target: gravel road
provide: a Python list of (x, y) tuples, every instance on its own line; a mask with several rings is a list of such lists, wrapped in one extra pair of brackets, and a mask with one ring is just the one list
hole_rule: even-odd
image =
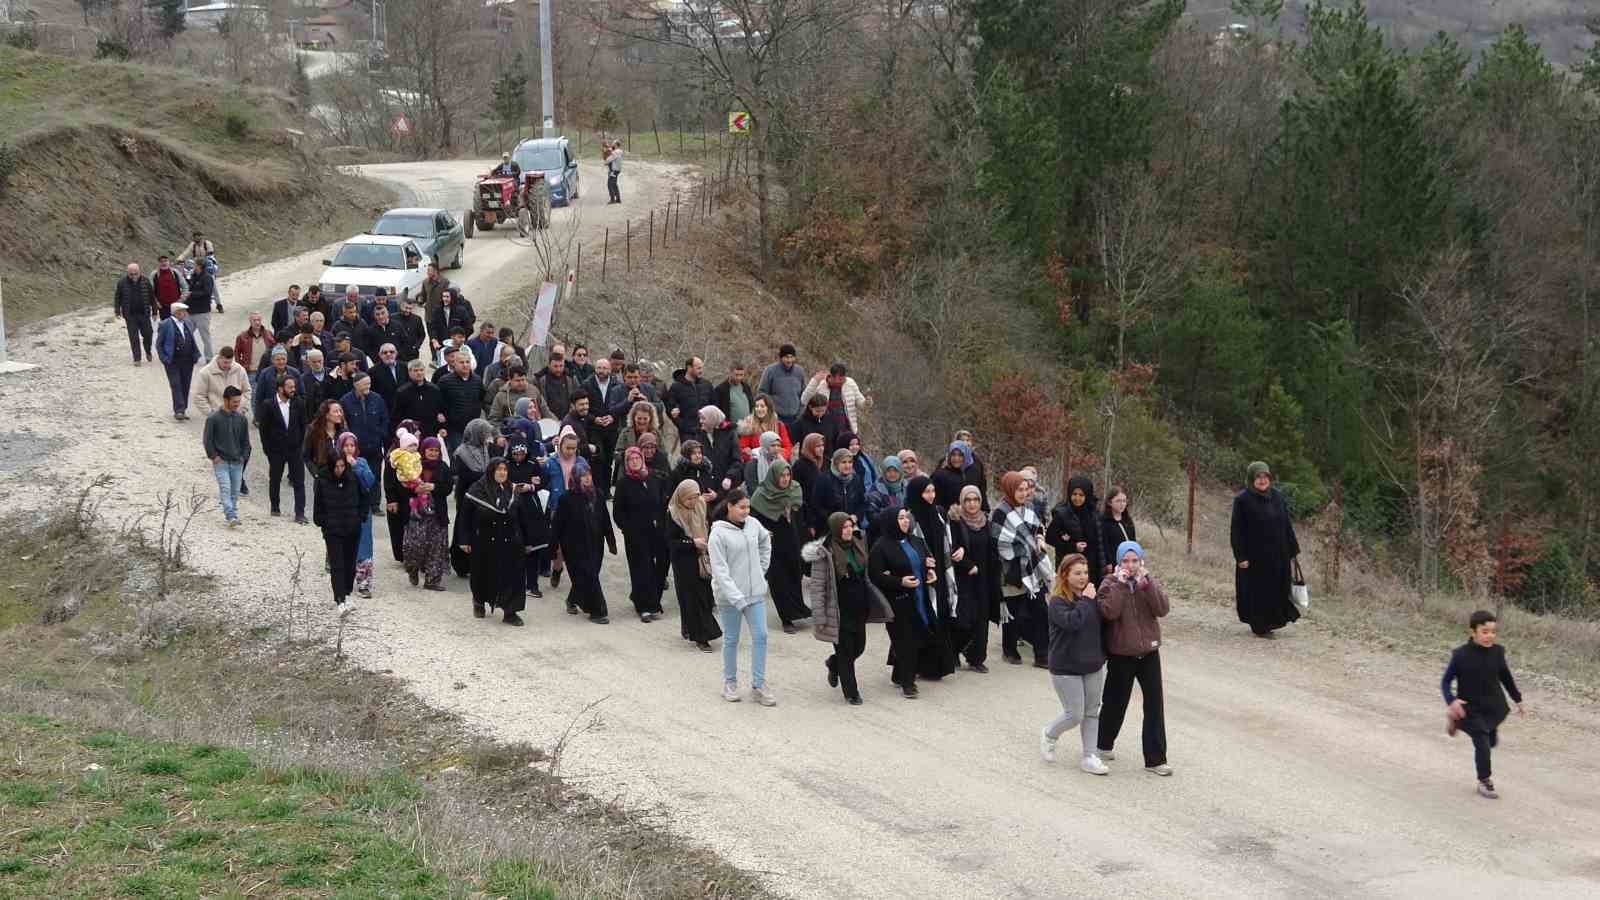
[[(1070, 760), (1047, 766), (1037, 756), (1037, 732), (1057, 707), (1043, 672), (997, 664), (989, 676), (963, 672), (908, 702), (894, 695), (882, 663), (888, 640), (874, 628), (861, 664), (866, 705), (851, 709), (824, 682), (825, 647), (806, 632), (786, 637), (773, 622), (769, 671), (780, 706), (720, 702), (720, 658), (681, 642), (674, 619), (643, 625), (627, 613), (625, 563), (608, 557), (605, 578), (614, 623), (602, 627), (563, 613), (564, 587), (531, 604), (524, 630), (472, 619), (464, 579), (448, 578), (449, 593), (429, 594), (408, 587), (379, 526), (377, 599), (360, 603), (346, 647), (366, 668), (394, 670), (429, 702), (462, 715), (499, 737), (550, 746), (576, 721), (562, 770), (597, 796), (663, 814), (671, 827), (766, 875), (775, 889), (797, 898), (1289, 897), (1600, 896), (1600, 779), (1592, 748), (1599, 718), (1594, 707), (1525, 685), (1533, 714), (1506, 724), (1495, 760), (1502, 801), (1473, 796), (1470, 743), (1443, 735), (1436, 667), (1367, 647), (1326, 630), (1295, 629), (1276, 642), (1252, 641), (1224, 608), (1174, 598), (1163, 651), (1173, 778), (1148, 776), (1138, 760), (1139, 711), (1131, 710), (1110, 778), (1082, 775)], [(13, 356), (42, 368), (0, 378), (6, 459), (0, 474), (12, 510), (65, 502), (71, 494), (59, 479), (106, 471), (117, 478), (104, 511), (113, 522), (150, 507), (167, 486), (216, 495), (199, 447), (200, 421), (172, 422), (161, 368), (129, 366), (123, 329), (98, 299), (91, 310), (42, 322), (12, 338)], [(315, 561), (322, 553), (316, 531), (266, 516), (265, 459), (250, 466), (241, 529), (227, 530), (213, 509), (193, 534), (189, 559), (220, 577), (220, 602), (247, 624), (272, 623), (283, 615), (261, 597), (283, 589), (286, 551), (299, 546)], [(471, 241), (459, 280), (479, 308), (504, 314), (535, 270), (530, 250), (499, 230)], [(229, 311), (212, 325), (217, 335), (236, 333), (250, 309), (266, 310), (288, 282), (315, 279), (327, 248), (224, 277)], [(658, 201), (680, 172), (634, 163), (626, 180), (630, 205), (607, 208), (598, 166), (585, 166), (580, 228), (586, 236)], [(363, 172), (460, 209), (478, 161), (364, 167)], [(1182, 546), (1150, 542), (1153, 570)]]

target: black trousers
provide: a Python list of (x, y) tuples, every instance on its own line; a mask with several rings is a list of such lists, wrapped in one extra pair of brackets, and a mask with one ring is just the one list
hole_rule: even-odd
[(609, 172), (607, 185), (609, 196), (612, 201), (619, 202), (621, 201), (620, 191), (618, 185), (619, 172)]
[(571, 581), (567, 603), (576, 604), (592, 619), (608, 616), (608, 608), (598, 573), (589, 571), (588, 567), (579, 567), (569, 566), (566, 571)]
[(168, 378), (174, 414), (182, 414), (186, 413), (189, 400), (189, 393), (194, 360), (190, 360), (165, 364), (165, 370)]
[[(1005, 602), (1013, 608), (1013, 620), (1002, 625), (1002, 647), (1004, 656), (1012, 658), (1020, 657), (1019, 641), (1028, 643), (1032, 648), (1035, 661), (1048, 662), (1048, 622), (1046, 609), (1041, 598), (1035, 597), (1006, 598)], [(983, 641), (987, 642), (986, 629)]]
[(303, 517), (305, 510), (305, 473), (303, 460), (300, 453), (291, 452), (286, 455), (268, 454), (269, 464), (269, 480), (268, 489), (271, 510), (276, 513), (280, 511), (281, 481), (286, 469), (294, 500), (294, 513), (296, 517)]
[(952, 625), (951, 632), (955, 642), (953, 648), (959, 656), (964, 656), (969, 665), (977, 665), (986, 662), (989, 636), (990, 620), (985, 616), (979, 616), (970, 628), (965, 628), (957, 624)]
[(1146, 767), (1161, 765), (1167, 763), (1167, 744), (1164, 723), (1164, 710), (1159, 651), (1136, 657), (1112, 655), (1108, 657), (1106, 678), (1103, 691), (1098, 744), (1101, 751), (1112, 751), (1129, 706), (1133, 684), (1137, 681), (1143, 700), (1143, 722), (1142, 745)]
[(841, 623), (838, 634), (838, 639), (834, 644), (834, 653), (826, 662), (829, 671), (838, 676), (843, 696), (848, 699), (860, 697), (855, 667), (856, 661), (864, 652), (866, 641), (866, 631), (865, 624)]
[(1491, 749), (1497, 745), (1497, 728), (1487, 727), (1469, 717), (1460, 722), (1460, 730), (1469, 735), (1473, 744), (1477, 778), (1481, 781), (1489, 780), (1492, 776), (1491, 765)]
[(658, 572), (654, 555), (654, 544), (649, 533), (636, 530), (623, 530), (624, 549), (630, 578), (630, 598), (638, 614), (662, 612)]
[(546, 547), (525, 555), (524, 563), (524, 591), (537, 590), (541, 572), (548, 569), (550, 550)]
[(404, 535), (410, 514), (409, 503), (405, 501), (396, 503), (396, 510), (388, 514), (386, 518), (388, 531), (390, 537), (392, 553), (395, 561), (404, 563)]
[(341, 601), (348, 597), (353, 590), (357, 552), (360, 538), (359, 533), (347, 536), (330, 536), (325, 531), (324, 536), (329, 564), (331, 569), (331, 581), (335, 602)]
[(141, 358), (141, 342), (142, 346), (143, 359), (148, 360), (153, 359), (152, 347), (153, 327), (150, 317), (144, 314), (129, 314), (125, 320), (133, 361), (138, 362)]

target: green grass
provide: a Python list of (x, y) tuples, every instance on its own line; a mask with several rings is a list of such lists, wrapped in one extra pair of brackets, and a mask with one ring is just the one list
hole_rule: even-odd
[(396, 771), (368, 777), (307, 767), (280, 769), (262, 765), (240, 750), (212, 745), (151, 741), (115, 731), (79, 729), (34, 715), (0, 714), (0, 744), (7, 748), (0, 794), (0, 897), (145, 898), (164, 900), (211, 897), (445, 898), (487, 891), (489, 895), (555, 899), (557, 893), (532, 864), (511, 860), (496, 861), (482, 884), (463, 883), (428, 865), (408, 844), (390, 836), (384, 826), (404, 828), (422, 791), (416, 782)]

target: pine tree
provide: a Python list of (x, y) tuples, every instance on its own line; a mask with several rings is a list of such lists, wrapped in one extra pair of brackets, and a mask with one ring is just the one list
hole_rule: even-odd
[(169, 41), (186, 29), (186, 19), (187, 5), (185, 0), (147, 0), (146, 7), (155, 13), (157, 30), (162, 37)]
[(499, 122), (503, 127), (510, 128), (523, 120), (527, 110), (527, 88), (528, 78), (522, 54), (518, 51), (513, 62), (506, 70), (492, 85), (494, 111)]
[(1289, 497), (1297, 515), (1309, 512), (1321, 506), (1327, 500), (1324, 486), (1315, 466), (1309, 460), (1306, 450), (1302, 406), (1275, 378), (1271, 384), (1256, 420), (1256, 428), (1247, 445), (1252, 458), (1266, 461), (1271, 468), (1278, 485)]

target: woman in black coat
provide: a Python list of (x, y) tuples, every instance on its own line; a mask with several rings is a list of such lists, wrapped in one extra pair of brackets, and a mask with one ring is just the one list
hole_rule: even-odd
[(525, 608), (524, 561), (530, 549), (523, 536), (517, 506), (521, 501), (509, 478), (508, 464), (502, 457), (490, 460), (484, 473), (467, 493), (458, 522), (462, 549), (471, 559), (470, 582), (474, 617), (485, 618), (487, 608), (502, 608), (504, 625), (523, 626), (519, 613)]
[(869, 552), (868, 571), (873, 582), (890, 602), (895, 619), (887, 626), (891, 644), (888, 664), (892, 666), (891, 678), (908, 700), (918, 696), (916, 681), (923, 651), (934, 641), (933, 626), (938, 621), (931, 588), (938, 576), (929, 564), (929, 552), (922, 540), (911, 533), (913, 521), (910, 511), (902, 508), (885, 514), (874, 527), (877, 538)]
[(342, 617), (352, 609), (348, 599), (354, 588), (356, 559), (362, 528), (368, 507), (367, 492), (363, 490), (354, 470), (354, 454), (352, 450), (347, 455), (332, 457), (325, 474), (316, 477), (313, 513), (313, 521), (322, 531), (326, 547), (335, 606)]
[(823, 454), (825, 439), (819, 432), (805, 437), (800, 443), (793, 466), (793, 477), (800, 486), (804, 502), (802, 522), (802, 534), (808, 540), (826, 533), (826, 515), (818, 515), (816, 491), (826, 465)]
[[(742, 455), (738, 443), (737, 430), (732, 422), (728, 421), (720, 409), (714, 406), (708, 406), (701, 409), (700, 418), (702, 429), (706, 437), (703, 450), (712, 475), (713, 489), (717, 496), (711, 503), (715, 504), (734, 487), (739, 486), (743, 479)], [(746, 492), (755, 490), (753, 485)]]
[(682, 638), (695, 643), (704, 652), (712, 652), (709, 642), (722, 636), (710, 581), (708, 549), (709, 525), (706, 504), (698, 484), (690, 478), (678, 483), (669, 500), (665, 525), (675, 589), (680, 608)]
[(1101, 547), (1100, 526), (1092, 480), (1079, 475), (1069, 480), (1065, 498), (1053, 510), (1045, 535), (1047, 542), (1055, 552), (1058, 560), (1073, 554), (1081, 554), (1088, 560), (1090, 573), (1104, 573), (1105, 555)]
[(662, 522), (666, 511), (660, 480), (651, 474), (639, 447), (631, 446), (625, 449), (620, 479), (613, 483), (613, 517), (622, 534), (630, 581), (630, 598), (642, 622), (650, 622), (662, 614), (658, 559), (666, 553)]
[(803, 494), (787, 462), (780, 458), (771, 463), (763, 480), (751, 496), (751, 511), (759, 523), (772, 534), (772, 556), (765, 576), (775, 609), (779, 615), (784, 633), (793, 635), (797, 630), (794, 621), (812, 617), (812, 611), (804, 600), (802, 586), (801, 531), (804, 508)]
[(680, 484), (683, 480), (693, 480), (698, 486), (703, 496), (706, 496), (708, 505), (714, 504), (714, 497), (719, 494), (720, 485), (713, 472), (712, 466), (706, 459), (703, 446), (698, 440), (683, 441), (680, 447), (680, 460), (670, 473), (669, 482), (674, 485)]
[[(517, 496), (516, 510), (525, 546), (533, 548), (524, 557), (522, 563), (524, 588), (526, 593), (536, 598), (543, 598), (537, 581), (549, 555), (550, 531), (548, 517), (538, 493), (543, 484), (545, 470), (542, 461), (530, 456), (529, 445), (523, 443), (521, 434), (513, 436), (508, 456), (508, 477)], [(542, 451), (543, 446), (535, 444), (537, 448)]]
[(1236, 564), (1236, 608), (1239, 621), (1249, 625), (1255, 637), (1270, 638), (1273, 632), (1298, 619), (1299, 611), (1291, 600), (1292, 562), (1300, 550), (1283, 494), (1272, 486), (1272, 476), (1266, 462), (1252, 462), (1248, 469), (1249, 485), (1234, 498), (1231, 522), (1231, 545)]
[(1113, 487), (1109, 489), (1100, 518), (1100, 546), (1104, 556), (1102, 573), (1092, 574), (1091, 581), (1097, 581), (1107, 575), (1114, 573), (1117, 561), (1112, 559), (1116, 548), (1126, 541), (1137, 541), (1135, 524), (1131, 516), (1128, 493), (1119, 487)]
[[(958, 564), (965, 556), (965, 548), (955, 543), (943, 511), (937, 503), (937, 490), (929, 476), (918, 476), (907, 483), (906, 508), (911, 512), (914, 522), (913, 532), (921, 537), (934, 563), (935, 572), (947, 576), (953, 563)], [(922, 678), (936, 680), (954, 672), (956, 667), (955, 643), (951, 632), (955, 617), (950, 592), (953, 586), (947, 577), (939, 577), (932, 585), (934, 606), (938, 614), (932, 625), (935, 638), (920, 656), (919, 674)]]
[(492, 425), (485, 419), (474, 419), (465, 427), (462, 440), (451, 459), (451, 467), (455, 476), (455, 497), (457, 518), (451, 546), (451, 564), (458, 576), (467, 577), (471, 570), (471, 558), (462, 548), (462, 512), (467, 492), (486, 470), (489, 460), (500, 452), (495, 443), (496, 433)]
[(594, 624), (609, 624), (607, 604), (599, 577), (604, 551), (616, 552), (615, 534), (603, 500), (597, 496), (592, 474), (587, 464), (580, 460), (573, 472), (578, 485), (564, 493), (556, 507), (552, 530), (571, 580), (567, 603), (569, 613), (585, 612)]
[(981, 493), (975, 486), (965, 485), (960, 495), (959, 516), (949, 524), (955, 541), (964, 548), (963, 559), (955, 565), (957, 598), (955, 641), (962, 642), (957, 648), (973, 672), (988, 673), (986, 663), (990, 624), (999, 622), (998, 602), (1001, 595), (1001, 561), (994, 527), (983, 510)]

